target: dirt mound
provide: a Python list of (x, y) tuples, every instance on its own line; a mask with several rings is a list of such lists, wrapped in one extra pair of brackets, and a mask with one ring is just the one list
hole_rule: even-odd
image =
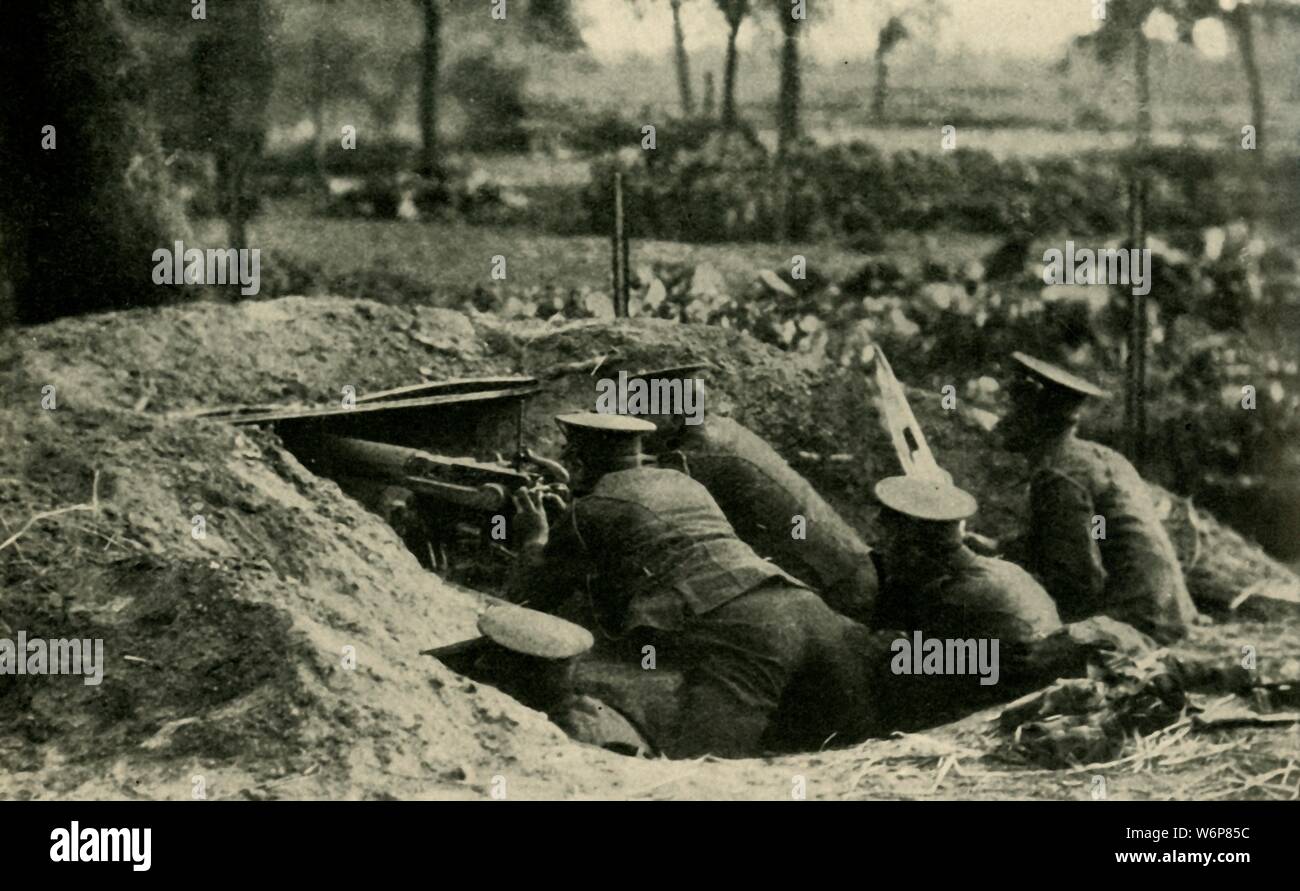
[[(805, 776), (809, 796), (1075, 794), (1063, 786), (1027, 792), (1008, 774), (930, 784), (929, 769), (962, 739), (979, 749), (974, 722), (935, 732), (945, 742), (872, 742), (855, 750), (766, 763), (639, 762), (574, 745), (540, 715), (419, 655), (420, 650), (470, 635), (480, 598), (422, 570), (391, 530), (329, 482), (307, 472), (273, 435), (180, 416), (176, 411), (220, 404), (286, 401), (332, 404), (346, 385), (360, 393), (433, 377), (525, 370), (548, 377), (548, 389), (528, 413), (535, 448), (548, 453), (556, 442), (550, 412), (589, 403), (593, 377), (564, 367), (603, 355), (639, 368), (703, 356), (717, 363), (709, 409), (726, 409), (770, 438), (869, 531), (866, 487), (893, 467), (859, 379), (800, 368), (788, 357), (726, 330), (653, 323), (508, 324), (490, 317), (341, 300), (294, 298), (235, 306), (203, 305), (66, 320), (0, 335), (0, 610), (0, 621), (32, 638), (103, 638), (104, 681), (91, 687), (72, 677), (0, 676), (0, 796), (191, 797), (200, 786), (208, 797), (485, 797), (505, 779), (508, 797), (657, 796), (789, 797), (793, 775)], [(1014, 514), (1017, 497), (1008, 459), (975, 453), (976, 423), (918, 394), (917, 411), (943, 461), (981, 496), (990, 528)], [(886, 778), (858, 766), (882, 760), (899, 768)], [(1284, 578), (1261, 554), (1248, 559)]]
[(0, 414), (0, 437), (6, 444), (0, 477), (0, 511), (10, 536), (36, 512), (80, 507), (33, 523), (0, 554), (1, 614), (10, 627), (31, 637), (103, 639), (105, 677), (96, 687), (68, 677), (5, 677), (0, 704), (6, 726), (0, 751), (9, 794), (132, 794), (128, 778), (153, 777), (146, 795), (190, 796), (193, 776), (203, 776), (208, 795), (225, 797), (305, 774), (338, 794), (361, 794), (385, 787), (366, 778), (394, 774), (459, 785), (487, 782), (488, 752), (508, 759), (517, 746), (555, 745), (562, 739), (541, 717), (453, 675), (417, 651), (469, 635), (478, 599), (423, 572), (390, 531), (327, 482), (313, 478), (267, 436), (203, 422), (168, 423), (120, 410), (64, 405), (46, 412), (36, 403)]

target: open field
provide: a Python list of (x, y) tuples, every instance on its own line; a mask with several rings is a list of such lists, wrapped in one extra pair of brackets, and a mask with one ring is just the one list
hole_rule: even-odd
[[(252, 225), (253, 245), (262, 248), (264, 269), (273, 267), (277, 253), (310, 258), (334, 275), (374, 266), (414, 276), (451, 296), (462, 296), (477, 286), (491, 286), (491, 258), (499, 253), (508, 259), (508, 276), (503, 289), (540, 287), (608, 289), (610, 278), (610, 247), (608, 238), (548, 235), (525, 229), (487, 227), (458, 223), (419, 223), (329, 219), (307, 216), (291, 207), (277, 207)], [(733, 285), (747, 284), (759, 270), (788, 266), (792, 255), (804, 254), (811, 270), (836, 280), (854, 273), (870, 255), (842, 245), (819, 243), (787, 244), (700, 244), (639, 240), (632, 244), (631, 265), (659, 262), (710, 263)], [(959, 261), (975, 259), (995, 245), (997, 239), (961, 233), (931, 235), (931, 248)], [(922, 237), (902, 233), (886, 237), (886, 253), (915, 256), (925, 243)], [(207, 221), (195, 227), (200, 238), (210, 240), (222, 236), (219, 222)]]

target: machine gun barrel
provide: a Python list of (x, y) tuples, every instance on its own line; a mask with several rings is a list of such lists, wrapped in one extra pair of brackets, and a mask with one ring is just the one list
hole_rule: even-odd
[(535, 481), (527, 474), (511, 468), (467, 458), (451, 458), (416, 449), (327, 434), (317, 438), (314, 459), (331, 475), (369, 478), (404, 487), (417, 494), (473, 509), (488, 511), (504, 511), (515, 488), (532, 486)]
[(473, 486), (444, 483), (418, 476), (411, 476), (402, 480), (401, 484), (416, 494), (464, 507), (489, 512), (503, 512), (509, 502), (509, 496), (505, 488), (497, 484), (489, 483)]

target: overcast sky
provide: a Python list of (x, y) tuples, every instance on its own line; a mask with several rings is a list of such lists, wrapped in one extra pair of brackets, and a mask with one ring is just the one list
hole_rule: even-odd
[[(963, 44), (997, 53), (1040, 56), (1058, 55), (1071, 37), (1094, 29), (1093, 0), (949, 0), (950, 14), (941, 26), (939, 41), (948, 47)], [(606, 59), (638, 50), (655, 54), (672, 49), (671, 8), (666, 0), (643, 0), (640, 18), (632, 4), (621, 0), (578, 0), (584, 19), (584, 33), (597, 56)], [(813, 24), (807, 46), (820, 61), (866, 56), (873, 52), (882, 19), (879, 0), (832, 0), (830, 16)], [(688, 49), (725, 45), (726, 25), (712, 0), (687, 0), (682, 9)], [(741, 46), (747, 46), (756, 31), (749, 22), (741, 30)]]

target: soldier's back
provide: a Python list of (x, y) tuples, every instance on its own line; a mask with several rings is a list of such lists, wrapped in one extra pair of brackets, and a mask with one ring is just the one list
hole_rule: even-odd
[(869, 547), (829, 503), (762, 438), (733, 419), (714, 416), (701, 426), (687, 427), (678, 448), (686, 455), (689, 473), (711, 493), (739, 536), (761, 556), (773, 561), (785, 571), (817, 589), (835, 609), (853, 616), (869, 615), (877, 585)]
[(594, 563), (605, 600), (607, 624), (630, 628), (638, 625), (670, 630), (680, 627), (686, 611), (701, 615), (768, 581), (779, 578), (797, 586), (799, 582), (759, 556), (736, 536), (725, 515), (704, 486), (674, 469), (640, 467), (604, 475), (591, 492), (575, 501), (575, 525), (586, 551)]
[(1037, 639), (1052, 633), (1061, 627), (1061, 621), (1054, 603), (1044, 588), (1025, 570), (1009, 561), (977, 555), (963, 549), (955, 554), (945, 571), (931, 586), (921, 602), (932, 611), (934, 633), (948, 636), (997, 638), (1009, 642), (1022, 642)]
[[(1159, 518), (1147, 484), (1126, 457), (1101, 444), (1068, 436), (1045, 460), (1034, 475), (1033, 491), (1064, 481), (1085, 491), (1093, 506), (1094, 516), (1091, 521), (1106, 577), (1101, 609), (1104, 614), (1135, 624), (1161, 638), (1181, 636), (1196, 616), (1174, 548)], [(1031, 523), (1038, 523), (1037, 498), (1031, 494)]]
[(907, 638), (918, 632), (927, 640), (959, 641), (974, 641), (976, 651), (991, 652), (996, 681), (988, 686), (966, 666), (966, 673), (896, 676), (882, 689), (882, 707), (893, 729), (909, 732), (951, 720), (995, 702), (1010, 699), (1045, 681), (1028, 659), (1038, 645), (1062, 628), (1052, 597), (1027, 572), (1008, 561), (980, 556), (961, 548), (949, 553), (935, 553), (936, 572), (925, 583), (914, 585), (886, 578), (884, 598), (898, 608), (888, 613), (887, 621)]

